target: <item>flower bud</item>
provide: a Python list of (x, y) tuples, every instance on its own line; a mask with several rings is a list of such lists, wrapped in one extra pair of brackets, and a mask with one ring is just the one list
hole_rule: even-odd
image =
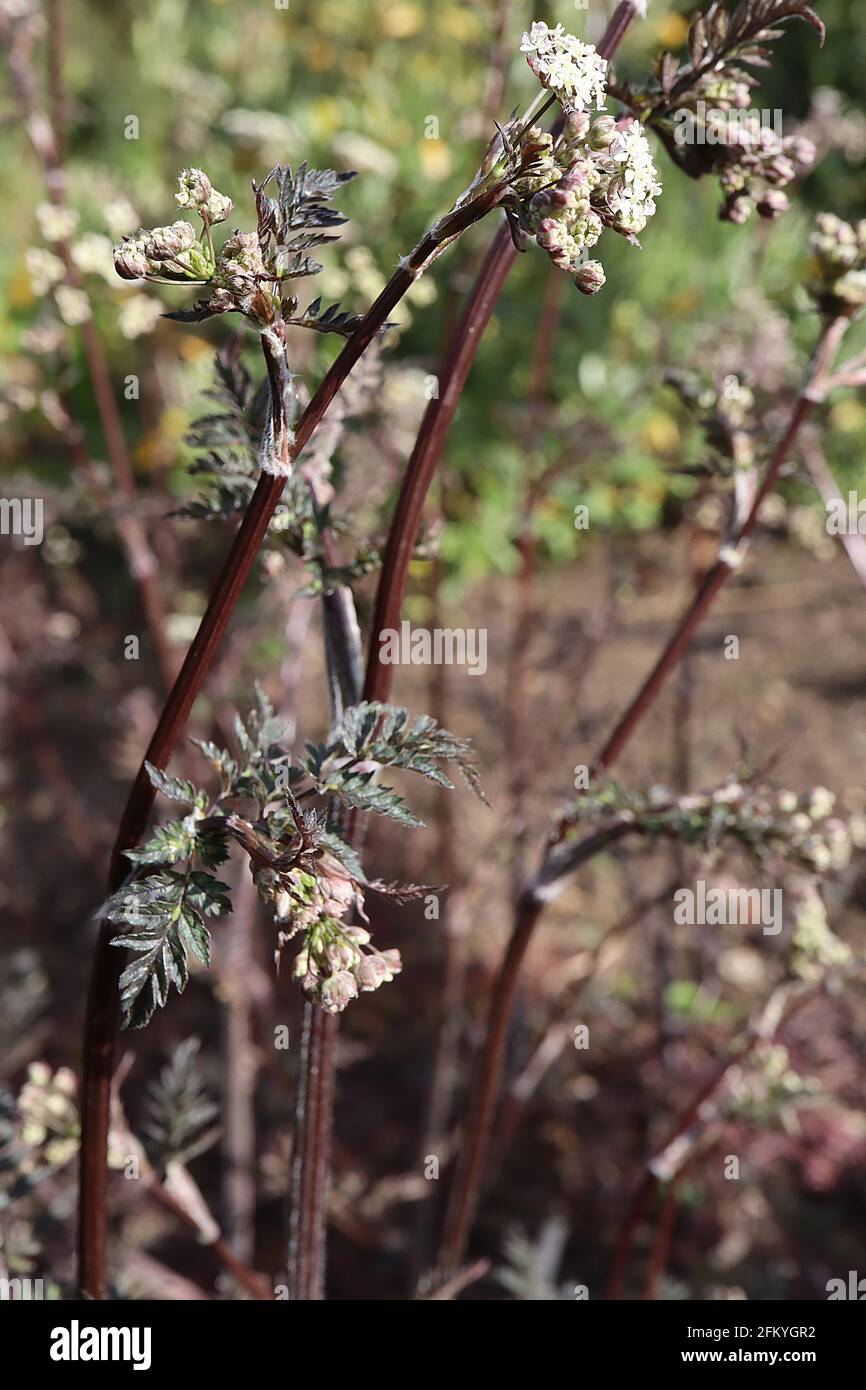
[(584, 263), (576, 268), (573, 273), (573, 280), (578, 290), (584, 295), (593, 295), (603, 288), (606, 281), (604, 269), (600, 262), (592, 260)]
[(797, 173), (801, 175), (805, 173), (814, 165), (817, 155), (816, 145), (809, 139), (802, 136), (796, 136), (786, 143), (786, 151), (797, 168)]
[(208, 177), (201, 169), (192, 168), (181, 171), (179, 178), (179, 190), (175, 197), (180, 207), (192, 207), (211, 225), (225, 221), (234, 207), (231, 198), (216, 191)]
[(354, 976), (346, 970), (342, 970), (327, 978), (322, 985), (320, 997), (321, 1007), (329, 1014), (341, 1013), (347, 1006), (350, 1001), (358, 996), (358, 987)]
[(752, 199), (745, 195), (740, 195), (728, 200), (723, 206), (720, 215), (722, 219), (737, 225), (743, 225), (748, 219), (753, 211), (754, 205)]
[(759, 198), (756, 205), (758, 214), (764, 219), (774, 219), (789, 209), (790, 203), (786, 194), (781, 189), (767, 189)]
[(155, 261), (162, 261), (176, 258), (185, 251), (192, 249), (196, 242), (196, 238), (193, 226), (184, 220), (180, 220), (169, 226), (155, 228), (143, 235), (143, 249), (148, 258)]
[(356, 976), (362, 991), (369, 992), (376, 990), (390, 978), (387, 964), (380, 954), (371, 954), (363, 957), (356, 971)]
[(144, 278), (149, 272), (150, 266), (141, 241), (137, 238), (126, 239), (113, 248), (114, 263), (117, 274), (122, 278), (129, 280)]

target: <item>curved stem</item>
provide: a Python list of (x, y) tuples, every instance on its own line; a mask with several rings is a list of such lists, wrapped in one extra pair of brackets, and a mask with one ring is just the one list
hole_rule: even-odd
[[(478, 1063), (477, 1094), (469, 1115), (467, 1139), (450, 1202), (443, 1248), (445, 1275), (456, 1269), (462, 1259), (479, 1192), (501, 1070), (502, 1057), (520, 967), (534, 929), (543, 913), (544, 900), (566, 873), (571, 873), (583, 859), (578, 846), (570, 854), (564, 841), (575, 820), (567, 814), (559, 820), (537, 877), (518, 897), (513, 933), (492, 999), (484, 1044)], [(815, 402), (822, 399), (824, 385), (848, 321), (836, 318), (824, 320), (803, 386), (747, 516), (737, 534), (730, 560), (720, 558), (707, 576), (656, 663), (595, 760), (596, 769), (610, 769), (659, 692), (724, 583), (738, 565), (743, 546), (755, 526), (762, 503), (772, 489)], [(653, 1186), (636, 1194), (635, 1226), (640, 1221)]]
[[(438, 394), (427, 407), (404, 478), (388, 537), (376, 597), (371, 627), (364, 699), (387, 700), (391, 684), (392, 668), (379, 660), (381, 631), (398, 626), (410, 564), (427, 495), (446, 438), (482, 336), (516, 254), (508, 228), (503, 225), (491, 243), (438, 374)], [(621, 0), (597, 48), (603, 57), (612, 57), (636, 14), (637, 6), (632, 0)]]

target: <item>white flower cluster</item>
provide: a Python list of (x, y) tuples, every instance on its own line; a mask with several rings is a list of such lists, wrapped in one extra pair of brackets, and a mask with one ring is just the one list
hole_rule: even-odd
[(637, 120), (621, 127), (609, 114), (591, 117), (583, 111), (568, 116), (562, 136), (555, 145), (551, 136), (532, 128), (527, 134), (537, 152), (535, 169), (540, 171), (538, 179), (527, 178), (521, 213), (521, 225), (560, 268), (571, 274), (579, 291), (594, 295), (606, 281), (600, 263), (583, 259), (586, 251), (598, 242), (606, 228), (633, 240), (656, 210), (655, 199), (662, 191), (645, 132)]
[(633, 233), (639, 233), (656, 210), (655, 199), (661, 195), (662, 189), (646, 135), (640, 122), (634, 121), (617, 131), (608, 149), (608, 155), (620, 168), (608, 187), (608, 203), (621, 226)]
[(601, 110), (604, 104), (608, 64), (597, 52), (593, 45), (584, 43), (566, 32), (561, 24), (552, 29), (544, 22), (537, 21), (522, 35), (521, 48), (531, 69), (543, 86), (555, 94), (564, 105), (574, 110), (587, 110), (594, 103)]

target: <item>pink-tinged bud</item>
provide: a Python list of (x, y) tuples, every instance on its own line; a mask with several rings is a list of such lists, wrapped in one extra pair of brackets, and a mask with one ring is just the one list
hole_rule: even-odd
[(375, 954), (364, 956), (357, 969), (356, 975), (362, 991), (369, 992), (376, 990), (389, 979), (389, 971), (386, 963), (381, 955)]
[(606, 282), (606, 277), (602, 264), (597, 261), (587, 261), (575, 269), (573, 273), (573, 281), (580, 292), (586, 295), (592, 295), (601, 290)]
[(326, 949), (326, 957), (331, 968), (337, 971), (348, 970), (355, 964), (357, 953), (353, 947), (347, 942), (335, 942), (328, 945)]
[(728, 201), (723, 207), (720, 214), (721, 218), (736, 225), (743, 225), (749, 218), (753, 210), (753, 202), (749, 196), (738, 196)]
[(390, 949), (380, 953), (380, 959), (385, 963), (387, 970), (386, 980), (389, 981), (402, 972), (402, 962), (399, 950), (395, 949)]
[(780, 154), (775, 156), (765, 168), (766, 177), (783, 185), (792, 182), (796, 176), (797, 170), (792, 159)]
[(341, 927), (342, 934), (346, 937), (354, 944), (358, 946), (364, 945), (369, 943), (371, 939), (370, 933), (365, 929), (356, 925), (348, 925)]
[(358, 987), (354, 976), (346, 970), (342, 970), (329, 977), (322, 983), (320, 998), (321, 1006), (327, 1013), (334, 1014), (342, 1012), (347, 1006), (350, 1001), (358, 996)]
[(771, 220), (781, 215), (789, 209), (790, 203), (786, 194), (778, 189), (770, 189), (761, 195), (756, 204), (758, 214), (763, 218)]
[(615, 118), (609, 115), (602, 115), (595, 118), (592, 124), (589, 134), (589, 142), (594, 149), (602, 149), (608, 147), (617, 133), (617, 124)]
[(149, 272), (149, 263), (141, 244), (138, 240), (130, 239), (123, 242), (113, 248), (113, 254), (115, 269), (120, 277), (129, 280), (144, 278)]
[(158, 227), (147, 233), (144, 238), (144, 252), (151, 260), (160, 261), (172, 259), (193, 248), (196, 243), (195, 232), (191, 224), (182, 219), (169, 226)]
[(814, 165), (817, 155), (816, 145), (806, 137), (799, 136), (793, 138), (786, 146), (787, 152), (794, 163), (799, 174), (804, 174)]
[(182, 170), (178, 178), (179, 190), (175, 197), (179, 206), (192, 208), (211, 225), (225, 221), (233, 208), (233, 200), (214, 189), (209, 178), (200, 168)]
[(575, 112), (567, 117), (564, 125), (563, 138), (570, 142), (579, 142), (585, 139), (590, 128), (590, 116), (585, 112)]

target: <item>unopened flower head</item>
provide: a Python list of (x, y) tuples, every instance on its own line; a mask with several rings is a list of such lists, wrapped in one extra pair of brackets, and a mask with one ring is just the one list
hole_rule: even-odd
[(117, 273), (125, 279), (153, 278), (180, 281), (207, 281), (213, 273), (213, 261), (208, 248), (198, 242), (191, 224), (182, 219), (170, 225), (141, 231), (136, 236), (127, 238), (114, 247), (114, 262)]
[(210, 225), (220, 223), (226, 220), (232, 211), (233, 203), (231, 198), (218, 192), (213, 186), (209, 178), (201, 169), (192, 168), (181, 171), (178, 179), (179, 191), (175, 196), (179, 207), (192, 208)]
[(535, 21), (522, 37), (521, 48), (531, 69), (543, 86), (552, 92), (567, 107), (579, 110), (591, 108), (594, 102), (599, 110), (604, 106), (608, 63), (597, 52), (593, 45), (584, 43), (566, 32), (561, 24), (552, 29), (544, 22)]
[(596, 293), (606, 281), (600, 262), (586, 262), (585, 252), (596, 245), (606, 227), (632, 240), (654, 213), (661, 186), (644, 131), (636, 120), (621, 128), (607, 114), (590, 119), (585, 112), (571, 114), (550, 157), (554, 166), (546, 185), (520, 203), (519, 222), (557, 266), (573, 276), (577, 289), (586, 294)]
[(821, 308), (833, 313), (852, 315), (866, 304), (866, 219), (853, 225), (832, 214), (818, 214), (810, 246), (815, 261), (817, 273), (810, 287), (815, 300)]

